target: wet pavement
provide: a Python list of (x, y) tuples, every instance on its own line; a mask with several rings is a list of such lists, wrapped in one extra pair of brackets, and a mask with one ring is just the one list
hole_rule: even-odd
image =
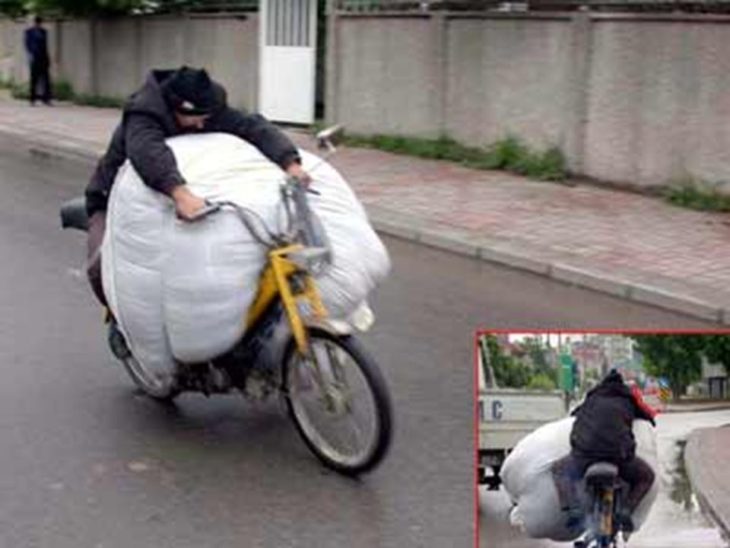
[[(660, 468), (658, 476), (661, 482), (659, 495), (646, 521), (639, 532), (631, 537), (627, 545), (630, 548), (721, 548), (728, 545), (718, 529), (714, 527), (702, 513), (687, 478), (682, 457), (683, 448), (690, 433), (695, 429), (719, 426), (730, 423), (730, 410), (661, 414), (657, 420), (657, 444)], [(542, 540), (530, 539), (508, 524), (509, 500), (504, 491), (490, 492), (481, 487), (479, 491), (480, 513), (480, 548), (532, 548), (553, 548), (571, 546), (571, 543), (558, 543)]]

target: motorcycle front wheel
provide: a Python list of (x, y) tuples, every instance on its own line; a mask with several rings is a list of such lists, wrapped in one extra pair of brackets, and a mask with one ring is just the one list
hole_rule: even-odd
[(317, 329), (310, 329), (309, 334), (310, 351), (307, 356), (300, 354), (292, 340), (285, 354), (282, 380), (288, 411), (305, 443), (318, 459), (328, 467), (344, 475), (355, 476), (371, 470), (380, 463), (387, 453), (391, 442), (393, 418), (389, 391), (377, 364), (353, 336), (339, 336)]

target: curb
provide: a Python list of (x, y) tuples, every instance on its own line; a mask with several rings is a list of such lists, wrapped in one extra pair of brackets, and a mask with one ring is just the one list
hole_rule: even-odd
[[(592, 290), (637, 303), (646, 304), (723, 325), (730, 325), (730, 310), (692, 297), (621, 279), (603, 273), (586, 270), (521, 254), (493, 243), (484, 243), (459, 234), (430, 229), (421, 222), (409, 223), (393, 212), (365, 206), (376, 231), (390, 236), (464, 256), (540, 275), (565, 284)], [(9, 137), (27, 148), (30, 155), (91, 165), (96, 165), (99, 155), (87, 149), (68, 144), (51, 144), (38, 139), (16, 134), (0, 127), (0, 134)]]
[(49, 159), (60, 160), (87, 165), (91, 167), (95, 166), (99, 158), (99, 156), (87, 150), (74, 147), (53, 147), (55, 146), (35, 142), (29, 139), (23, 139), (28, 147), (28, 151), (31, 156)]
[(724, 411), (730, 409), (730, 403), (726, 404), (719, 403), (716, 405), (709, 405), (705, 407), (698, 407), (685, 409), (679, 408), (675, 408), (667, 409), (661, 412), (662, 414), (681, 413), (699, 413), (715, 411)]
[(372, 223), (376, 230), (387, 235), (433, 247), (441, 250), (540, 275), (565, 284), (592, 290), (637, 303), (646, 304), (723, 325), (730, 325), (730, 310), (694, 298), (653, 287), (613, 277), (608, 275), (554, 262), (539, 259), (500, 247), (495, 244), (490, 245), (478, 242), (469, 238), (411, 225), (406, 222), (394, 220), (391, 215), (371, 207), (368, 211)]
[(726, 541), (730, 541), (730, 519), (725, 519), (711, 502), (711, 497), (708, 497), (700, 470), (701, 467), (695, 465), (700, 459), (700, 436), (703, 430), (709, 429), (701, 429), (693, 432), (688, 439), (684, 452), (684, 463), (690, 483), (703, 513), (720, 529), (722, 535)]

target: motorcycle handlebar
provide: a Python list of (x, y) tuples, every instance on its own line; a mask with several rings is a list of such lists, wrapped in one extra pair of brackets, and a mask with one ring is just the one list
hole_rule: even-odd
[[(296, 210), (295, 225), (305, 245), (315, 247), (329, 248), (329, 242), (320, 221), (314, 216), (308, 203), (307, 194), (310, 193), (318, 195), (318, 192), (310, 188), (295, 177), (288, 177), (283, 191), (286, 198), (292, 201)], [(197, 222), (219, 211), (224, 207), (228, 206), (234, 209), (246, 227), (258, 241), (269, 246), (280, 240), (274, 234), (270, 232), (261, 218), (254, 212), (229, 201), (211, 202), (206, 201), (206, 206), (199, 210), (189, 221)], [(264, 238), (259, 232), (251, 217), (258, 219), (268, 239)]]
[(220, 203), (212, 203), (206, 201), (206, 206), (200, 209), (191, 217), (187, 220), (190, 222), (197, 222), (220, 210), (222, 206)]

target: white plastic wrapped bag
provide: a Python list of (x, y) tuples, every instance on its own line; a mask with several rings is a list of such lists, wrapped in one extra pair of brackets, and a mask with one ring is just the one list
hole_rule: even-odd
[[(565, 526), (566, 516), (560, 509), (560, 504), (551, 469), (552, 464), (570, 454), (570, 434), (575, 418), (569, 417), (542, 426), (521, 440), (507, 458), (500, 472), (504, 487), (515, 505), (510, 516), (511, 524), (521, 527), (531, 538), (549, 538), (556, 541), (570, 541), (576, 537)], [(656, 471), (658, 462), (655, 432), (649, 423), (643, 420), (634, 420), (633, 431), (637, 445), (636, 454)], [(637, 531), (643, 524), (658, 493), (659, 485), (656, 479), (632, 516)]]
[[(123, 186), (133, 189), (143, 184), (128, 162), (121, 167), (116, 180), (121, 185), (111, 193), (108, 205), (105, 234), (102, 249), (102, 280), (107, 301), (119, 324), (135, 357), (151, 371), (162, 373), (170, 371), (173, 365), (169, 343), (166, 332), (162, 303), (162, 270), (164, 262), (164, 241), (162, 236), (167, 229), (170, 206), (166, 197), (153, 193), (138, 193), (137, 200), (125, 200), (127, 192), (116, 192)], [(124, 214), (116, 213), (124, 208)]]
[[(176, 219), (171, 200), (148, 188), (128, 163), (118, 173), (108, 207), (107, 230), (102, 255), (104, 287), (111, 307), (136, 357), (149, 367), (169, 372), (175, 359), (185, 362), (205, 361), (230, 349), (243, 336), (246, 315), (258, 289), (258, 281), (266, 260), (266, 248), (257, 242), (233, 212), (224, 210), (197, 223), (187, 223)], [(353, 311), (388, 273), (390, 266), (387, 251), (369, 223), (364, 210), (342, 177), (327, 162), (312, 170), (321, 161), (314, 155), (300, 150), (304, 167), (314, 178), (312, 188), (320, 193), (310, 195), (311, 208), (320, 218), (332, 245), (333, 265), (317, 281), (325, 304), (333, 317), (344, 318)], [(285, 174), (253, 146), (233, 136), (224, 134), (202, 134), (174, 138), (168, 141), (191, 192), (207, 199), (232, 201), (256, 212), (270, 229), (279, 232), (285, 221), (279, 186)]]

